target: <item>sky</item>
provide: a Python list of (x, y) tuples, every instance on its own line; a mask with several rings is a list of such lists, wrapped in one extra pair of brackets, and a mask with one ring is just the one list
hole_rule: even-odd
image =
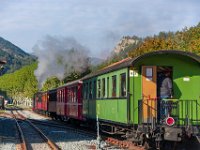
[(197, 25), (200, 21), (200, 0), (0, 0), (0, 36), (16, 45), (28, 53), (33, 53), (33, 47), (47, 36), (54, 36), (74, 39), (89, 50), (91, 56), (104, 58), (114, 47), (121, 38), (128, 35), (131, 36), (135, 35), (141, 37), (149, 36), (157, 34), (161, 31), (174, 31), (181, 30), (185, 27), (189, 27)]

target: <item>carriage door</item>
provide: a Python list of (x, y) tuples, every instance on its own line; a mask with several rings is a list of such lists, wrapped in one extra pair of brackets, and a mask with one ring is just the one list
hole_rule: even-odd
[(153, 118), (156, 118), (157, 115), (156, 108), (157, 110), (156, 106), (157, 88), (157, 70), (156, 66), (142, 66), (142, 98), (143, 96), (142, 103), (142, 112), (141, 110), (142, 116), (142, 122), (145, 123), (150, 123)]

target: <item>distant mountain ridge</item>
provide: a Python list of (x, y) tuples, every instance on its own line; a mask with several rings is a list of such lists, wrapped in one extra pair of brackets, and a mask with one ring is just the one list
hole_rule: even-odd
[(130, 47), (131, 47), (130, 49), (134, 48), (133, 47), (133, 46), (137, 46), (141, 40), (142, 39), (136, 36), (131, 36), (133, 37), (129, 36), (126, 36), (122, 37), (122, 38), (114, 48), (114, 50), (113, 48), (114, 53), (118, 54), (123, 51), (125, 51)]
[(92, 66), (95, 66), (100, 64), (104, 61), (106, 60), (95, 57), (89, 57), (89, 61)]
[(11, 73), (17, 70), (26, 65), (28, 65), (32, 63), (36, 60), (36, 57), (25, 52), (22, 49), (10, 42), (1, 37), (0, 38), (0, 60), (5, 60), (7, 62), (5, 66), (3, 67), (5, 68), (3, 72), (4, 73)]

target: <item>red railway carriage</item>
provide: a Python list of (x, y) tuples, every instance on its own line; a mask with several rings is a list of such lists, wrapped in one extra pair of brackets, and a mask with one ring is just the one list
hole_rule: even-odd
[(58, 88), (57, 93), (57, 115), (58, 115), (65, 118), (76, 119), (81, 120), (83, 119), (82, 112), (82, 81), (78, 80), (65, 84), (63, 87)]
[(47, 100), (48, 102), (47, 97), (47, 92), (39, 92), (35, 94), (34, 99), (33, 105), (34, 104), (33, 108), (34, 106), (33, 110), (38, 112), (42, 112), (46, 113), (48, 111), (47, 106)]
[(39, 92), (35, 94), (33, 100), (33, 111), (36, 111), (41, 110), (41, 109), (42, 105), (41, 107), (42, 103), (41, 98), (41, 93)]

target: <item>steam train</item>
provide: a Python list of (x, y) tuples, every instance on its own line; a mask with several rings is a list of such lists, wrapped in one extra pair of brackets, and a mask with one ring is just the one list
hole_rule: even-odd
[[(160, 50), (158, 51), (150, 52), (134, 58), (127, 58), (98, 71), (87, 75), (81, 79), (66, 84), (59, 88), (43, 92), (36, 93), (34, 99), (34, 104), (33, 108), (35, 112), (45, 113), (53, 117), (58, 117), (64, 120), (70, 120), (87, 123), (91, 125), (94, 124), (98, 115), (101, 131), (111, 134), (119, 134), (138, 144), (154, 143), (158, 149), (164, 141), (171, 141), (178, 142), (182, 141), (186, 138), (193, 137), (199, 139), (200, 135), (200, 57), (192, 53), (175, 50)], [(161, 99), (159, 93), (159, 77), (166, 71), (170, 71), (173, 84), (173, 97), (169, 99)]]

